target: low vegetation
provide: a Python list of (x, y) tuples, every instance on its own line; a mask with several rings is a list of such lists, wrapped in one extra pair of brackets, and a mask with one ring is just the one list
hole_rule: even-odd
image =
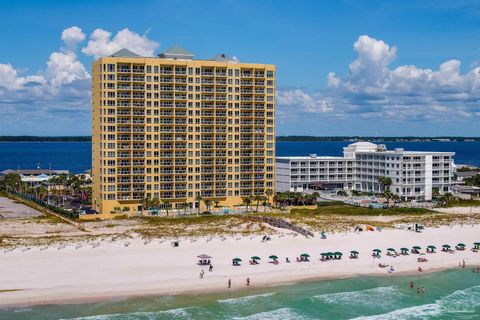
[(436, 212), (434, 211), (422, 208), (410, 208), (396, 207), (385, 209), (378, 208), (375, 209), (363, 207), (352, 206), (337, 202), (320, 202), (315, 209), (299, 208), (292, 209), (290, 213), (293, 215), (332, 215), (355, 216), (377, 216), (382, 215), (386, 216), (393, 215), (408, 215), (431, 214), (436, 214)]

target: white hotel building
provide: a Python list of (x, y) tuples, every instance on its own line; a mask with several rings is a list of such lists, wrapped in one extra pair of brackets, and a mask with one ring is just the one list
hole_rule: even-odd
[(358, 142), (349, 145), (343, 149), (344, 157), (319, 156), (312, 154), (308, 156), (282, 157), (276, 157), (276, 164), (275, 187), (277, 192), (292, 191), (301, 192), (305, 189), (315, 186), (329, 189), (342, 188), (348, 190), (355, 190), (363, 192), (384, 192), (383, 187), (379, 182), (379, 177), (388, 177), (392, 179), (391, 191), (405, 200), (432, 200), (432, 191), (435, 187), (440, 193), (450, 192), (455, 165), (453, 161), (454, 152), (434, 152), (406, 151), (400, 148), (393, 150), (387, 150), (385, 145), (366, 142)]

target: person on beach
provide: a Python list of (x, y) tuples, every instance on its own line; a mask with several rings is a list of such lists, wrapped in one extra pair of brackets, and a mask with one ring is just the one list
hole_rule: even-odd
[(419, 272), (423, 272), (423, 270), (419, 265), (418, 270)]
[(200, 275), (200, 279), (203, 279), (204, 274), (204, 270), (201, 270), (199, 277)]
[(420, 288), (418, 286), (417, 290), (417, 294), (420, 294)]
[(465, 260), (462, 260), (462, 268), (465, 268), (466, 265)]
[(410, 283), (410, 288), (414, 288), (414, 284), (412, 280)]
[(209, 269), (210, 272), (213, 271), (213, 266), (211, 263)]
[(426, 290), (425, 291), (425, 287), (422, 287), (422, 293), (425, 294)]
[(246, 285), (249, 286), (250, 284), (250, 279), (248, 276), (246, 280)]
[(228, 282), (228, 288), (231, 288), (231, 279), (229, 279)]

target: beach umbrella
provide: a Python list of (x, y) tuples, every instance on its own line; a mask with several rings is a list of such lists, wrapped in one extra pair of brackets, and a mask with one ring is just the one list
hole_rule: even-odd
[(451, 246), (447, 244), (445, 244), (441, 247), (447, 248), (451, 248)]
[(261, 258), (257, 256), (252, 256), (251, 259), (254, 260), (261, 260)]
[(379, 249), (375, 249), (372, 251), (379, 253), (383, 252)]
[(393, 248), (388, 248), (387, 251), (393, 252), (397, 251)]
[(321, 253), (321, 256), (328, 256), (328, 253)]
[(460, 247), (465, 247), (465, 244), (461, 243), (458, 243), (457, 246)]
[(306, 253), (303, 253), (299, 256), (304, 257), (308, 257), (306, 258), (310, 257), (310, 255)]
[(349, 252), (352, 254), (357, 255), (360, 253), (358, 251), (354, 250), (353, 250)]
[(274, 255), (272, 255), (268, 257), (271, 259), (276, 260), (278, 259), (278, 256)]
[(479, 246), (480, 246), (480, 242), (475, 242), (474, 245)]
[(329, 256), (333, 256), (333, 253), (331, 252), (327, 252), (326, 255)]
[(232, 261), (239, 262), (243, 261), (242, 260), (242, 259), (237, 257), (237, 258), (232, 259)]
[(200, 254), (202, 255), (198, 255), (197, 258), (202, 259), (212, 259), (212, 257), (206, 254)]
[(337, 256), (341, 256), (344, 254), (341, 252), (335, 252), (334, 255)]
[(437, 248), (435, 246), (431, 245), (430, 244), (427, 248), (435, 250)]

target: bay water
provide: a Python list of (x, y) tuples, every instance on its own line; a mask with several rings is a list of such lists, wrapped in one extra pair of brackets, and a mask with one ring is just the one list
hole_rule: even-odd
[[(30, 169), (39, 167), (46, 169), (50, 168), (55, 169), (67, 169), (74, 173), (81, 173), (91, 168), (91, 142), (0, 142), (0, 171), (8, 169)], [(393, 142), (386, 141), (377, 143), (385, 143), (389, 149), (400, 148), (405, 148), (405, 150), (420, 151), (450, 151), (456, 153), (455, 158), (455, 163), (475, 165), (480, 166), (480, 142), (442, 142), (438, 141), (420, 142)], [(289, 141), (276, 143), (276, 156), (296, 156), (314, 154), (320, 155), (341, 156), (344, 147), (351, 143), (347, 141), (309, 141), (305, 142)]]

